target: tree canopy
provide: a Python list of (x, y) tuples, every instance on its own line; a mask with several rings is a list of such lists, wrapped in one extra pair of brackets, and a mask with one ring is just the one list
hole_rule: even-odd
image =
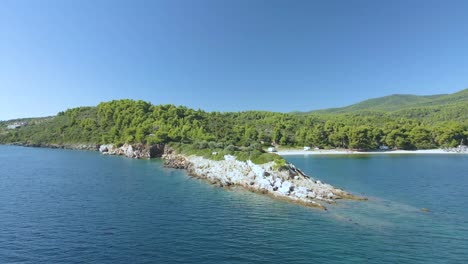
[[(32, 119), (27, 126), (12, 130), (3, 129), (0, 133), (0, 143), (18, 142), (67, 144), (65, 143), (91, 143), (96, 144), (113, 143), (117, 144), (130, 143), (154, 144), (161, 143), (199, 144), (208, 148), (210, 141), (224, 147), (232, 146), (239, 147), (278, 145), (291, 147), (308, 146), (327, 148), (375, 149), (382, 145), (400, 149), (424, 149), (438, 147), (454, 147), (462, 141), (466, 142), (468, 135), (467, 111), (461, 112), (461, 119), (455, 121), (442, 118), (439, 113), (420, 116), (390, 113), (327, 113), (291, 114), (261, 111), (231, 112), (225, 113), (196, 110), (181, 106), (167, 105), (153, 105), (147, 102), (124, 99), (101, 103), (95, 107), (82, 107), (69, 109), (52, 118), (40, 119)], [(8, 122), (3, 122), (5, 127)]]

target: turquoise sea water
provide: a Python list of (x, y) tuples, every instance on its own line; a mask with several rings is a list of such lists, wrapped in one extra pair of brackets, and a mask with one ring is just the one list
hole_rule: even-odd
[[(404, 155), (287, 157), (310, 175), (358, 194), (364, 194), (371, 199), (366, 202), (341, 201), (336, 205), (330, 205), (327, 212), (304, 207), (241, 190), (226, 190), (189, 177), (183, 171), (163, 168), (160, 160), (133, 160), (121, 157), (104, 156), (91, 152), (0, 146), (0, 263), (467, 263), (468, 255), (468, 155)], [(429, 213), (422, 212), (420, 208), (429, 208)]]

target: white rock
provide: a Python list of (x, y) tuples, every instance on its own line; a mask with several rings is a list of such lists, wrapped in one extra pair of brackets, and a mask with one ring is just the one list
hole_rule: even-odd
[(279, 189), (281, 187), (282, 183), (281, 179), (277, 178), (275, 182), (274, 181), (274, 186), (278, 188)]
[(121, 148), (124, 152), (125, 156), (129, 157), (133, 157), (134, 155), (133, 148), (132, 146), (128, 144), (124, 144)]
[[(200, 177), (206, 178), (214, 182), (219, 182), (223, 184), (232, 184), (258, 190), (266, 190), (277, 196), (282, 196), (292, 200), (316, 204), (313, 200), (319, 200), (329, 202), (339, 196), (340, 192), (336, 192), (334, 187), (328, 184), (306, 178), (296, 176), (293, 180), (290, 180), (290, 176), (288, 171), (279, 171), (272, 168), (274, 162), (258, 165), (250, 161), (244, 162), (236, 160), (235, 156), (227, 155), (220, 161), (215, 161), (195, 156), (185, 157), (191, 165), (192, 172)], [(294, 190), (290, 191), (292, 186), (294, 186)], [(129, 148), (126, 147), (127, 153)]]
[(104, 144), (100, 146), (99, 149), (99, 150), (101, 153), (108, 152), (113, 149), (113, 144)]
[(261, 188), (265, 189), (269, 189), (269, 187), (271, 187), (270, 183), (267, 179), (263, 178), (261, 178), (256, 180), (256, 184), (254, 184)]
[(282, 187), (278, 188), (278, 192), (279, 192), (285, 195), (289, 194), (290, 189), (291, 185), (292, 184), (288, 181), (284, 181), (281, 186)]
[(302, 186), (295, 188), (294, 193), (295, 196), (301, 199), (305, 199), (307, 197), (308, 193), (307, 188)]
[(265, 171), (262, 167), (258, 165), (253, 163), (252, 161), (248, 160), (247, 163), (250, 167), (253, 172), (254, 172), (257, 177), (263, 177)]

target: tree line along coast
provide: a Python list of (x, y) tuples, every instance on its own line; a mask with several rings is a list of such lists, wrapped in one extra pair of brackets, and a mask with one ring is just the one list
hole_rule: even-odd
[(372, 150), (387, 146), (393, 149), (427, 149), (445, 147), (454, 147), (466, 140), (468, 136), (468, 103), (466, 90), (454, 99), (440, 102), (420, 103), (406, 98), (398, 110), (381, 109), (381, 101), (373, 109), (368, 102), (364, 102), (367, 108), (335, 109), (305, 113), (281, 113), (262, 111), (230, 112), (207, 112), (174, 105), (153, 105), (147, 102), (124, 99), (101, 103), (95, 107), (80, 107), (66, 110), (51, 117), (22, 119), (0, 122), (0, 143), (30, 146), (100, 150), (105, 155), (123, 155), (133, 158), (162, 157), (167, 166), (187, 170), (190, 175), (224, 187), (237, 186), (309, 206), (326, 209), (326, 205), (341, 199), (365, 199), (329, 185), (306, 175), (279, 155), (265, 151), (270, 147), (296, 148), (306, 146), (329, 149), (342, 148), (361, 150)]
[[(392, 149), (409, 150), (457, 147), (468, 139), (468, 88), (458, 93), (450, 100), (443, 100), (439, 104), (432, 102), (403, 104), (397, 110), (379, 109), (379, 105), (386, 103), (379, 101), (377, 106), (364, 102), (366, 107), (339, 110), (334, 109), (302, 113), (282, 113), (262, 111), (228, 112), (207, 112), (174, 105), (153, 105), (147, 102), (124, 99), (101, 103), (95, 107), (80, 107), (66, 110), (52, 117), (5, 121), (1, 124), (0, 143), (41, 144), (113, 144), (117, 146), (140, 143), (145, 145), (170, 144), (181, 151), (199, 153), (208, 156), (216, 152), (220, 156), (226, 154), (235, 154), (243, 159), (260, 157), (268, 146), (291, 148), (307, 146), (323, 149), (338, 148), (360, 150), (373, 150), (385, 147)], [(11, 124), (21, 122), (28, 125), (11, 128)], [(266, 161), (272, 159), (265, 156)], [(396, 98), (389, 98), (394, 102)]]

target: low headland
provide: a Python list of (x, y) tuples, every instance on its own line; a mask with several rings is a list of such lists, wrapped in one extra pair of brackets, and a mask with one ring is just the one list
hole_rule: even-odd
[(240, 187), (256, 193), (267, 195), (273, 198), (291, 202), (309, 207), (327, 210), (327, 205), (334, 204), (340, 199), (355, 200), (367, 200), (367, 198), (352, 194), (344, 190), (325, 183), (306, 174), (295, 166), (276, 154), (266, 152), (255, 158), (255, 162), (248, 158), (242, 156), (246, 151), (234, 151), (230, 154), (214, 152), (203, 155), (203, 151), (194, 154), (178, 144), (157, 144), (149, 146), (142, 144), (125, 144), (118, 146), (111, 144), (64, 144), (33, 144), (17, 142), (9, 145), (29, 147), (54, 148), (77, 150), (85, 150), (98, 151), (103, 155), (115, 155), (138, 159), (160, 158), (164, 159), (164, 167), (186, 170), (189, 176), (206, 181), (214, 185), (225, 188), (231, 188)]
[[(223, 187), (237, 186), (278, 198), (324, 209), (326, 205), (340, 199), (362, 199), (347, 192), (307, 176), (292, 164), (287, 163), (283, 156), (290, 155), (331, 154), (372, 154), (443, 153), (447, 152), (430, 150), (436, 148), (452, 148), (465, 145), (468, 140), (468, 89), (449, 95), (439, 96), (426, 106), (417, 103), (390, 109), (380, 107), (394, 104), (385, 104), (380, 100), (370, 108), (368, 102), (354, 107), (321, 111), (284, 113), (261, 111), (229, 112), (208, 112), (175, 105), (154, 105), (148, 102), (124, 99), (103, 102), (95, 106), (73, 108), (60, 112), (55, 116), (39, 118), (28, 118), (0, 121), (0, 144), (10, 144), (35, 147), (62, 148), (99, 151), (104, 154), (123, 155), (132, 158), (147, 158), (160, 157), (164, 159), (166, 166), (187, 170), (192, 177), (201, 178)], [(282, 150), (299, 147), (321, 149), (317, 151)], [(373, 151), (380, 148), (399, 149), (398, 151)], [(264, 150), (279, 148), (279, 155)], [(358, 152), (345, 149), (358, 149), (366, 151)], [(414, 148), (426, 150), (413, 152)]]
[(284, 200), (307, 206), (327, 210), (326, 204), (335, 204), (337, 199), (366, 200), (366, 198), (354, 195), (341, 189), (332, 186), (315, 179), (307, 175), (292, 164), (288, 163), (283, 159), (279, 159), (261, 164), (256, 164), (250, 160), (243, 161), (238, 159), (232, 155), (224, 155), (222, 160), (215, 160), (196, 155), (190, 155), (178, 153), (175, 149), (168, 145), (164, 145), (160, 144), (149, 147), (142, 145), (135, 145), (125, 144), (120, 147), (116, 147), (112, 144), (108, 144), (99, 146), (99, 151), (105, 155), (123, 155), (132, 158), (142, 158), (161, 157), (164, 161), (166, 167), (178, 169), (185, 169), (190, 177), (206, 180), (212, 184), (227, 188), (237, 187), (241, 187), (254, 192), (268, 195), (275, 198)]

